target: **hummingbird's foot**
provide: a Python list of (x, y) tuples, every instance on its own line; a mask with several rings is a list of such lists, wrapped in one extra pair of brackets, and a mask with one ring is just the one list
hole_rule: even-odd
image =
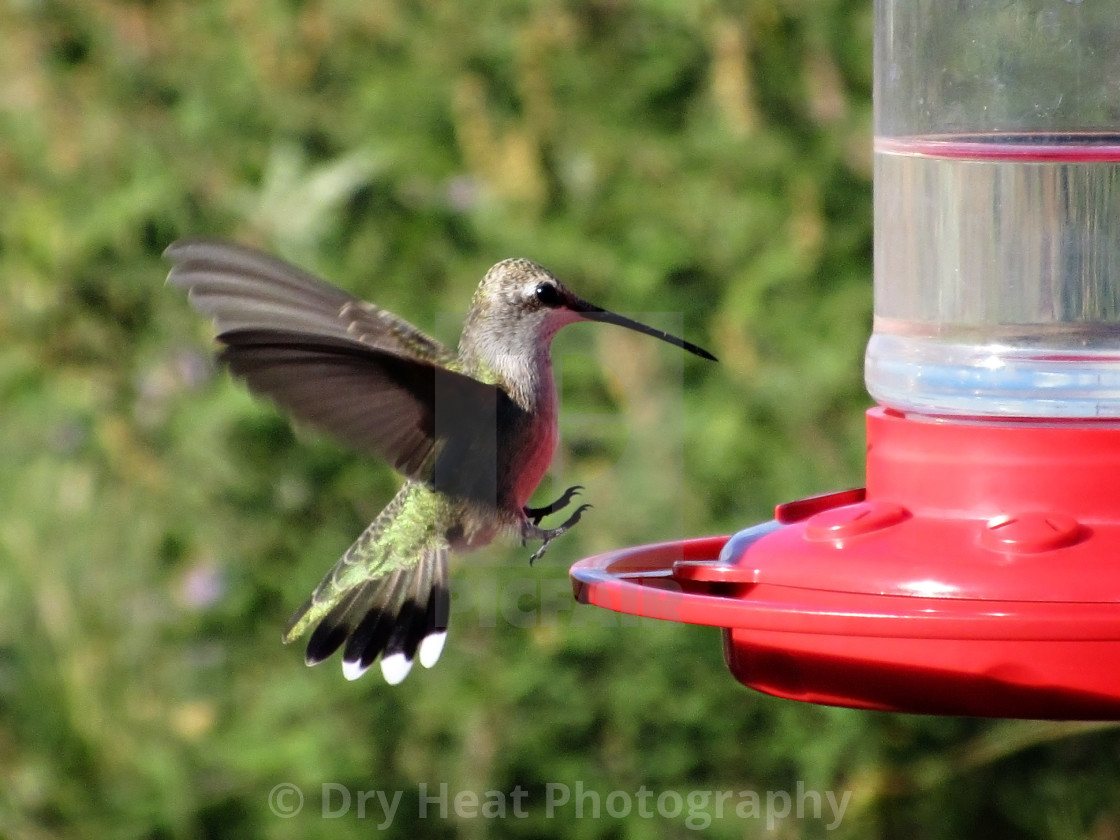
[(557, 500), (550, 504), (545, 506), (535, 508), (531, 507), (523, 507), (524, 514), (532, 521), (534, 525), (538, 525), (546, 517), (566, 507), (579, 492), (584, 489), (582, 485), (575, 485), (567, 489)]
[(551, 541), (567, 531), (580, 521), (583, 512), (593, 506), (589, 504), (583, 504), (561, 525), (552, 529), (541, 529), (534, 523), (523, 526), (522, 539), (542, 539), (542, 544), (530, 558), (530, 565), (544, 555)]

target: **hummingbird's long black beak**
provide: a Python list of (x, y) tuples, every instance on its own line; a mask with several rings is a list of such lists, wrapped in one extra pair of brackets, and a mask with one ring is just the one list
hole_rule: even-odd
[(594, 305), (573, 295), (571, 300), (567, 301), (568, 307), (588, 320), (618, 325), (646, 335), (657, 338), (708, 360), (718, 361), (714, 355), (700, 347), (690, 342), (626, 317)]

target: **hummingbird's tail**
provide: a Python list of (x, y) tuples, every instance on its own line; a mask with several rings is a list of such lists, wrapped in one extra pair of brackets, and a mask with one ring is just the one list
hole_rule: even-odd
[(348, 680), (358, 679), (380, 656), (382, 673), (389, 684), (397, 684), (407, 676), (416, 657), (426, 669), (433, 666), (441, 654), (446, 637), (449, 616), (448, 545), (444, 540), (430, 540), (403, 565), (371, 562), (371, 555), (384, 553), (385, 520), (392, 520), (395, 509), (392, 502), (319, 584), (309, 600), (290, 619), (283, 641), (292, 642), (317, 623), (306, 648), (306, 664), (315, 665), (342, 648), (342, 671)]

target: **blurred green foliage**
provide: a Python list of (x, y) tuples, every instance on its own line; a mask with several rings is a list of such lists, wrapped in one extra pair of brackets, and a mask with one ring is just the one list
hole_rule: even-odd
[[(861, 355), (870, 327), (870, 3), (846, 0), (671, 3), (660, 0), (410, 3), (403, 0), (142, 2), (21, 0), (0, 5), (0, 742), (0, 836), (19, 838), (363, 837), (377, 830), (381, 809), (323, 817), (320, 785), (404, 793), (390, 837), (692, 837), (686, 818), (578, 817), (572, 805), (548, 815), (541, 804), (550, 783), (607, 793), (825, 789), (852, 796), (842, 821), (723, 816), (705, 829), (710, 836), (855, 837), (1115, 837), (1120, 830), (1117, 735), (1075, 726), (879, 715), (780, 701), (744, 690), (724, 672), (716, 631), (635, 620), (570, 602), (566, 567), (580, 557), (619, 545), (732, 531), (766, 517), (777, 501), (860, 484), (863, 457)], [(162, 249), (178, 236), (215, 233), (275, 251), (451, 340), (478, 278), (497, 259), (520, 254), (541, 261), (593, 301), (652, 320), (714, 350), (718, 367), (607, 327), (571, 327), (557, 340), (565, 445), (540, 497), (581, 482), (597, 507), (531, 571), (517, 546), (496, 546), (458, 563), (450, 645), (438, 667), (392, 690), (373, 677), (347, 684), (334, 663), (311, 669), (278, 639), (286, 617), (394, 491), (389, 470), (301, 432), (212, 368), (209, 329), (163, 281)], [(417, 818), (421, 782), (431, 791), (527, 790), (525, 818)], [(308, 800), (296, 818), (270, 811), (270, 790), (287, 781)]]

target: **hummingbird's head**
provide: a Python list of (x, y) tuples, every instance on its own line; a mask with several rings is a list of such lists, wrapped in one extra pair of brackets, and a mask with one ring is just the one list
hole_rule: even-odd
[(715, 360), (714, 356), (696, 345), (590, 303), (569, 290), (547, 269), (527, 259), (507, 259), (493, 266), (487, 273), (475, 294), (462, 336), (462, 347), (477, 353), (491, 366), (502, 365), (502, 358), (520, 357), (527, 359), (547, 355), (551, 340), (559, 329), (568, 324), (585, 320), (616, 324), (660, 339), (707, 359)]

